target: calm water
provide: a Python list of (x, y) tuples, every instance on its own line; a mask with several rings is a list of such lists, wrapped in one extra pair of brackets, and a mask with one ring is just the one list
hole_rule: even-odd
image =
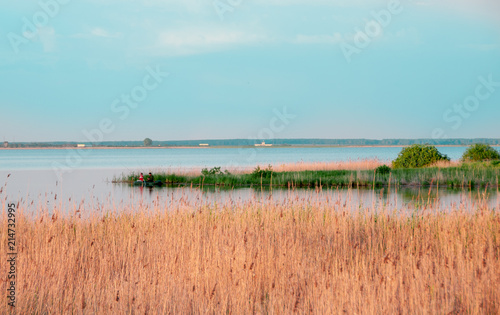
[[(0, 150), (0, 171), (29, 170), (50, 170), (54, 167), (70, 167), (76, 169), (112, 169), (125, 172), (130, 169), (149, 168), (188, 168), (221, 166), (222, 167), (242, 167), (271, 164), (303, 162), (314, 162), (345, 161), (363, 159), (378, 159), (384, 161), (390, 161), (397, 157), (402, 147), (376, 147), (358, 148), (331, 147), (327, 148), (226, 148), (194, 149), (100, 149), (36, 150)], [(467, 147), (440, 147), (439, 150), (453, 159), (459, 159)]]
[[(133, 208), (137, 206), (170, 208), (180, 204), (191, 207), (213, 202), (224, 203), (255, 201), (262, 201), (282, 203), (302, 201), (342, 204), (356, 204), (373, 205), (383, 203), (388, 203), (395, 207), (418, 207), (428, 202), (445, 207), (464, 205), (475, 206), (485, 199), (490, 206), (498, 209), (499, 199), (496, 191), (460, 191), (439, 190), (440, 192), (415, 189), (393, 190), (388, 193), (387, 189), (383, 190), (298, 190), (291, 192), (287, 190), (263, 190), (259, 187), (223, 191), (210, 189), (202, 191), (196, 188), (176, 188), (150, 189), (110, 183), (113, 178), (132, 171), (169, 170), (220, 166), (224, 168), (245, 167), (259, 165), (304, 162), (320, 162), (374, 159), (389, 161), (396, 157), (402, 148), (324, 148), (200, 149), (105, 149), (77, 151), (73, 150), (0, 150), (0, 198), (4, 201), (20, 201), (31, 211), (37, 211), (41, 208), (51, 212), (56, 206), (75, 210), (81, 203), (94, 209), (115, 208)], [(466, 147), (442, 147), (438, 149), (453, 159), (459, 159)]]

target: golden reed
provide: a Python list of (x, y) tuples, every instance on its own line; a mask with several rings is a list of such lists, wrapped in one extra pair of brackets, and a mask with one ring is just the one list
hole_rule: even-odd
[[(391, 206), (371, 208), (343, 202), (307, 201), (291, 198), (282, 203), (254, 199), (246, 202), (192, 206), (180, 204), (171, 208), (105, 209), (106, 214), (93, 214), (90, 209), (85, 218), (77, 211), (58, 209), (52, 214), (27, 215), (28, 210), (21, 205), (17, 215), (18, 260), (17, 314), (305, 314), (424, 314), (498, 314), (500, 310), (500, 216), (497, 210), (479, 204), (476, 208), (428, 209), (413, 213), (399, 212)], [(4, 210), (1, 219), (1, 235), (0, 252), (6, 253), (6, 216)], [(6, 293), (7, 285), (4, 272), (1, 276), (0, 291)], [(7, 315), (9, 308), (4, 297), (0, 312)], [(4, 255), (0, 262), (0, 270), (7, 270), (7, 260)]]
[[(274, 171), (279, 172), (289, 172), (312, 171), (346, 170), (372, 170), (384, 164), (391, 166), (391, 161), (383, 161), (376, 159), (359, 159), (357, 160), (322, 162), (305, 162), (289, 163), (273, 164), (271, 165)], [(202, 168), (168, 168), (164, 169), (152, 170), (161, 173), (174, 174), (183, 175), (196, 176), (200, 175)], [(230, 167), (226, 169), (235, 174), (247, 174), (252, 172), (257, 166), (257, 164), (253, 166), (243, 167)], [(262, 169), (266, 169), (269, 165), (258, 165)], [(443, 163), (440, 167), (445, 167)], [(221, 170), (226, 170), (225, 168)]]

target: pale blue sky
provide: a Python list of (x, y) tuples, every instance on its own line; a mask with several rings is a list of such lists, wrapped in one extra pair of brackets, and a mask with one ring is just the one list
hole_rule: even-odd
[[(232, 0), (232, 10), (219, 15), (214, 6), (228, 8), (228, 0), (96, 0), (70, 1), (42, 0), (51, 16), (36, 2), (16, 3), (0, 0), (0, 140), (17, 141), (86, 141), (85, 131), (95, 130), (105, 118), (114, 130), (102, 132), (103, 140), (141, 140), (147, 137), (157, 140), (216, 139), (258, 137), (283, 107), (296, 116), (289, 124), (272, 133), (275, 138), (428, 138), (434, 136), (455, 138), (500, 137), (500, 2), (496, 0), (429, 0), (401, 1), (399, 5), (391, 1), (303, 0)], [(132, 108), (125, 102), (111, 104), (133, 91), (147, 91), (147, 98)], [(371, 32), (368, 47), (356, 46), (363, 33)], [(374, 12), (389, 12), (379, 24), (374, 24)], [(149, 73), (156, 70), (170, 74), (155, 81)], [(357, 51), (346, 58), (346, 46)], [(150, 85), (150, 91), (142, 88), (144, 79)], [(466, 109), (455, 107), (465, 101)]]

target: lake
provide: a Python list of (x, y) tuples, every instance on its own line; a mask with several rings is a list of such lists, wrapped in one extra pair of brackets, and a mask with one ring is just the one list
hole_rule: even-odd
[[(153, 149), (44, 149), (0, 150), (0, 198), (4, 201), (19, 201), (27, 205), (28, 209), (46, 209), (50, 212), (54, 207), (73, 208), (84, 200), (98, 208), (120, 206), (132, 208), (139, 203), (154, 206), (163, 205), (167, 208), (180, 200), (194, 207), (202, 203), (271, 200), (275, 202), (285, 202), (290, 199), (290, 192), (286, 190), (276, 190), (272, 191), (258, 187), (228, 190), (168, 187), (160, 189), (150, 189), (110, 183), (112, 179), (131, 172), (209, 168), (217, 166), (225, 168), (252, 167), (258, 165), (295, 163), (300, 162), (323, 162), (374, 159), (389, 161), (397, 157), (402, 147), (338, 147), (308, 148), (263, 148)], [(313, 189), (295, 190), (292, 197), (317, 202), (340, 202), (350, 200), (369, 205), (382, 202), (389, 202), (400, 205), (407, 204), (421, 205), (423, 201), (438, 202), (446, 207), (465, 203), (473, 205), (485, 198), (490, 206), (498, 207), (498, 195), (496, 191), (460, 191), (442, 190), (430, 193), (425, 189), (414, 188), (399, 190), (329, 190), (317, 191)], [(439, 147), (440, 151), (454, 160), (459, 159), (467, 147)]]
[[(382, 161), (390, 161), (396, 158), (402, 147), (345, 147), (267, 148), (207, 148), (185, 149), (181, 148), (135, 149), (53, 149), (0, 150), (0, 171), (29, 170), (51, 170), (55, 165), (59, 167), (70, 167), (74, 169), (111, 169), (119, 171), (127, 171), (148, 168), (169, 168), (173, 169), (222, 166), (220, 167), (243, 167), (259, 165), (305, 162), (317, 162), (344, 161), (364, 159), (378, 159)], [(467, 147), (439, 147), (440, 151), (455, 160), (460, 158)]]

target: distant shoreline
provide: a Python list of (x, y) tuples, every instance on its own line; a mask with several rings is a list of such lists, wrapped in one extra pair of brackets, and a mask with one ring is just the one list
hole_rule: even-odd
[[(219, 149), (242, 148), (255, 148), (262, 149), (285, 148), (390, 148), (407, 147), (411, 145), (275, 145), (267, 147), (245, 146), (202, 146), (204, 147), (196, 146), (172, 146), (150, 147), (139, 146), (135, 147), (124, 146), (110, 147), (85, 147), (81, 148), (75, 147), (29, 147), (13, 148), (9, 147), (5, 148), (0, 148), (0, 150), (69, 150), (74, 149), (79, 150), (83, 149), (100, 150), (127, 149), (135, 150), (136, 149)], [(466, 147), (469, 145), (433, 145), (436, 147)], [(500, 147), (500, 145), (490, 145), (493, 147)]]

